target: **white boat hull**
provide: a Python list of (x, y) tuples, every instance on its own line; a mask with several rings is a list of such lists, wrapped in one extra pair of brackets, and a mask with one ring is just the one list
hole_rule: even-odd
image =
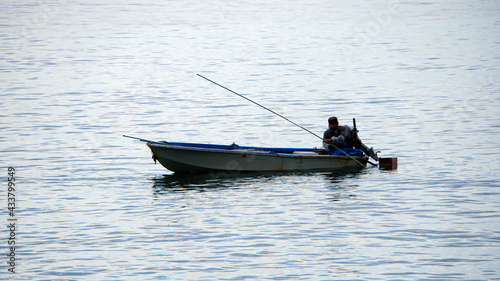
[(357, 169), (365, 167), (368, 160), (367, 156), (339, 156), (323, 155), (313, 152), (278, 153), (270, 151), (257, 150), (253, 149), (218, 149), (195, 147), (188, 147), (155, 142), (148, 144), (153, 154), (153, 158), (158, 161), (167, 169), (177, 173), (189, 173), (218, 171), (233, 172), (267, 172), (290, 171), (330, 171), (352, 169)]

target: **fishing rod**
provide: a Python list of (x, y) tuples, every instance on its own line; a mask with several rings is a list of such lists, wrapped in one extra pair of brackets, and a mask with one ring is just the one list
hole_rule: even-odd
[[(282, 115), (256, 102), (230, 89), (218, 83), (203, 76), (199, 74), (196, 75), (200, 77), (224, 89), (250, 102), (274, 114), (300, 128), (320, 139), (323, 140), (323, 138), (315, 133), (294, 122)], [(338, 150), (339, 150), (359, 164), (364, 167), (366, 166), (360, 162), (356, 159), (344, 151), (340, 149), (332, 143), (331, 144), (332, 146)]]

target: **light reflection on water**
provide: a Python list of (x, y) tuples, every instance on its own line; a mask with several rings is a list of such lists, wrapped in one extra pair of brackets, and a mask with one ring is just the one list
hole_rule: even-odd
[[(384, 280), (494, 280), (499, 278), (500, 244), (498, 159), (500, 84), (498, 1), (434, 1), (420, 2), (384, 1), (331, 2), (271, 1), (146, 1), (141, 4), (110, 0), (98, 5), (85, 1), (24, 1), (22, 6), (3, 0), (0, 5), (6, 23), (0, 31), (0, 167), (15, 166), (19, 184), (19, 280), (100, 280), (123, 279), (160, 280), (359, 280), (363, 279)], [(372, 167), (355, 173), (311, 173), (178, 176), (153, 163), (145, 143), (123, 138), (124, 134), (155, 140), (280, 147), (321, 147), (316, 138), (253, 105), (196, 77), (197, 72), (245, 95), (319, 134), (327, 128), (326, 119), (335, 114), (344, 125), (356, 118), (362, 140), (385, 155), (398, 157), (399, 170), (385, 172)]]

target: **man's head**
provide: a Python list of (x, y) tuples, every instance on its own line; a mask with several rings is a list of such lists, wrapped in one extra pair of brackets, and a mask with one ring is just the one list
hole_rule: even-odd
[(329, 127), (330, 129), (334, 130), (338, 129), (339, 123), (337, 117), (331, 117), (328, 119)]

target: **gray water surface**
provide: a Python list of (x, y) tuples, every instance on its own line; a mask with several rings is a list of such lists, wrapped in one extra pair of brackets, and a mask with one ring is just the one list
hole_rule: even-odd
[[(500, 95), (500, 1), (429, 1), (425, 2), (383, 1), (98, 1), (46, 0), (0, 2), (0, 160), (4, 182), (2, 224), (7, 225), (7, 166), (16, 168), (16, 276), (8, 272), (8, 229), (2, 230), (1, 279), (18, 280), (500, 280), (500, 183), (499, 179)], [(357, 173), (251, 174), (220, 177), (175, 175), (153, 162), (146, 144), (121, 137), (125, 134), (154, 140), (284, 147), (320, 147), (319, 139), (258, 107), (196, 76), (198, 72), (272, 109), (320, 135), (327, 127), (327, 117), (337, 116), (342, 124), (350, 125), (355, 117), (362, 141), (380, 151), (382, 156), (399, 158), (399, 169), (384, 172), (372, 167)]]

